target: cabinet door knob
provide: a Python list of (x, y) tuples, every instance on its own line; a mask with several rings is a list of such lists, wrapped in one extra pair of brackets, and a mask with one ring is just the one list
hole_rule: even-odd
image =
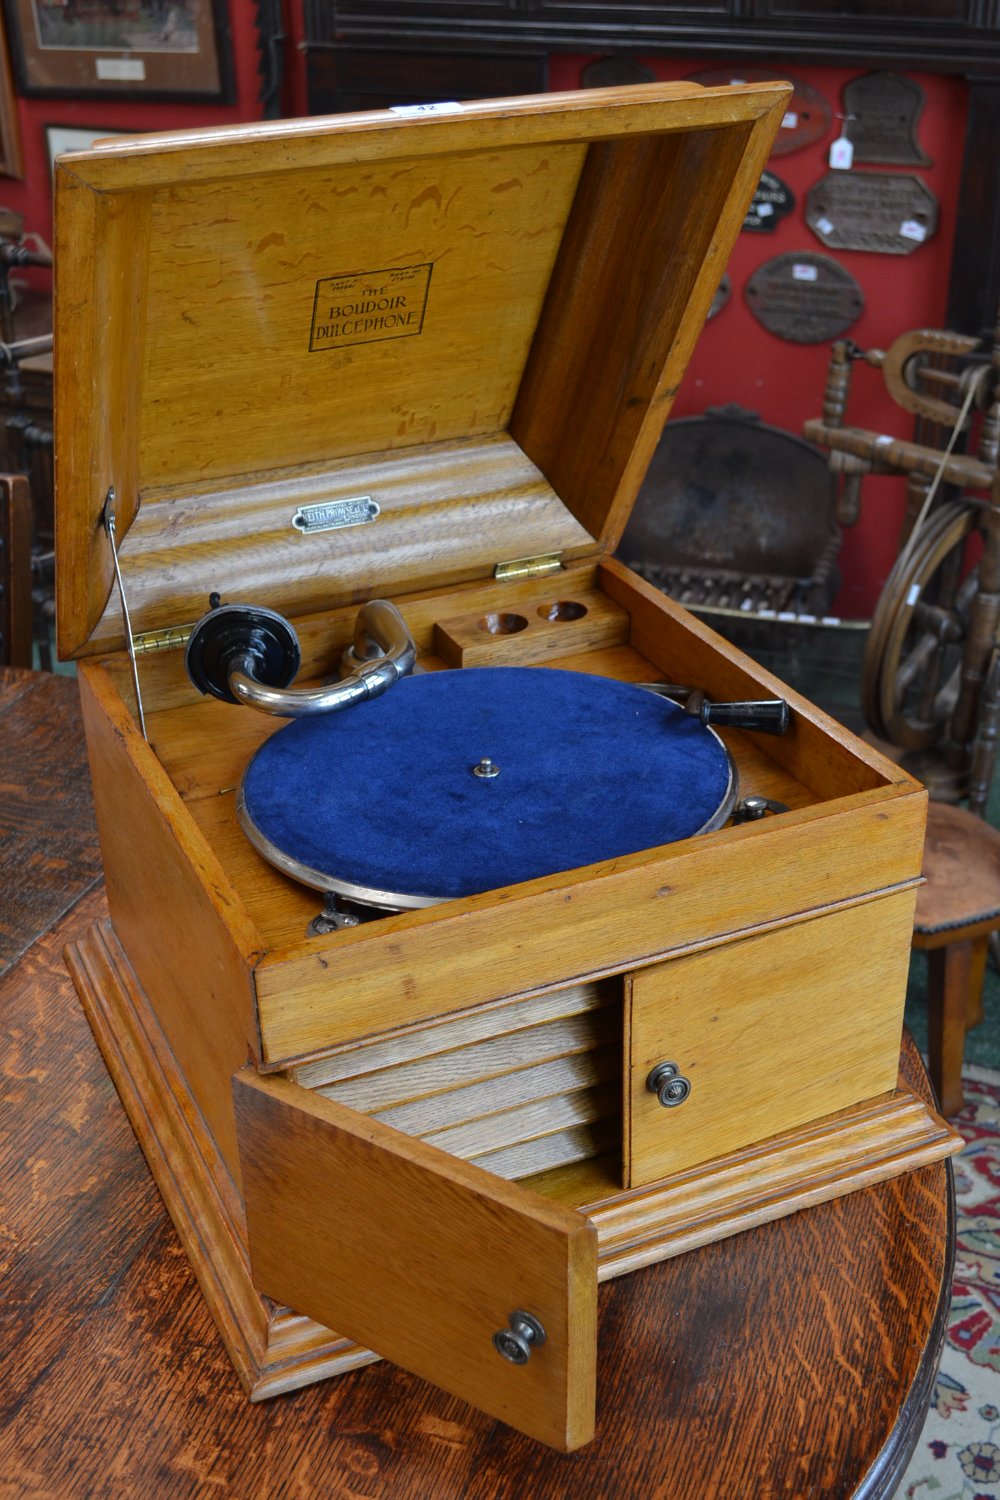
[(648, 1090), (656, 1095), (661, 1106), (671, 1108), (681, 1105), (688, 1097), (691, 1091), (690, 1081), (680, 1074), (677, 1063), (666, 1061), (656, 1065), (647, 1077), (646, 1086)]
[(530, 1357), (533, 1348), (542, 1345), (546, 1338), (545, 1330), (539, 1321), (530, 1314), (517, 1310), (509, 1314), (508, 1321), (509, 1327), (493, 1334), (493, 1344), (499, 1354), (509, 1362), (519, 1365), (525, 1364)]

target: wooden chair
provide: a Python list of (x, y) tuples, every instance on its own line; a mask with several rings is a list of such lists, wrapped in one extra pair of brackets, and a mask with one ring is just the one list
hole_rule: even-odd
[(30, 668), (32, 664), (32, 523), (30, 490), (27, 480), (23, 475), (0, 475), (0, 664)]
[[(861, 351), (845, 340), (833, 345), (822, 418), (805, 423), (805, 435), (829, 450), (831, 471), (842, 480), (838, 519), (847, 525), (857, 518), (862, 476), (871, 473), (903, 473), (907, 478), (907, 508), (900, 553), (878, 601), (869, 634), (861, 685), (863, 712), (873, 736), (901, 752), (900, 762), (927, 784), (931, 794), (921, 890), (917, 904), (912, 946), (928, 952), (929, 1069), (944, 1114), (956, 1114), (963, 1106), (961, 1071), (966, 1031), (982, 1019), (982, 989), (991, 935), (1000, 932), (1000, 833), (984, 821), (996, 759), (1000, 718), (1000, 352), (1000, 325), (991, 342), (933, 329), (904, 333), (886, 350)], [(918, 420), (935, 447), (844, 425), (853, 364), (860, 361), (880, 369), (892, 400)], [(952, 452), (958, 436), (969, 435), (977, 409), (982, 415), (975, 452)], [(966, 571), (967, 541), (974, 529), (982, 534), (982, 557), (977, 569)], [(953, 489), (934, 503), (940, 481)], [(971, 499), (968, 491), (985, 493), (985, 501)], [(968, 798), (967, 812), (955, 804)]]
[(930, 1075), (945, 1115), (955, 1115), (964, 1105), (961, 1075), (966, 1030), (982, 1020), (982, 991), (990, 933), (1000, 931), (1000, 832), (959, 806), (935, 802), (930, 803), (923, 872), (927, 881), (918, 894), (912, 947), (928, 951), (929, 1047)]
[(972, 748), (967, 811), (953, 804), (930, 802), (923, 865), (924, 884), (918, 895), (912, 945), (928, 953), (928, 1050), (931, 1077), (944, 1114), (955, 1115), (964, 1104), (961, 1076), (966, 1031), (983, 1020), (982, 993), (989, 948), (993, 945), (995, 956), (1000, 930), (1000, 832), (984, 821), (1000, 742), (1000, 649), (994, 650), (980, 697), (977, 734)]

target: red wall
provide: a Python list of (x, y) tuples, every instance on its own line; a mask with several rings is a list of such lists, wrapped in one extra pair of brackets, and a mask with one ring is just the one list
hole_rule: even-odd
[[(915, 169), (940, 200), (938, 233), (907, 257), (825, 250), (803, 221), (806, 190), (825, 174), (829, 145), (840, 129), (836, 119), (823, 142), (772, 160), (771, 167), (796, 193), (796, 209), (770, 234), (742, 233), (729, 266), (734, 292), (726, 308), (706, 327), (673, 411), (676, 416), (690, 415), (731, 401), (759, 412), (765, 420), (798, 434), (805, 419), (820, 412), (829, 345), (795, 345), (770, 335), (750, 316), (742, 290), (756, 267), (778, 253), (808, 249), (834, 255), (863, 285), (866, 310), (848, 335), (862, 345), (885, 347), (898, 333), (915, 326), (942, 326), (964, 136), (966, 106), (964, 81), (947, 76), (912, 74), (927, 94), (918, 136), (934, 166)], [(51, 195), (44, 127), (51, 122), (138, 132), (227, 123), (260, 118), (258, 62), (253, 7), (245, 0), (230, 0), (236, 102), (231, 105), (167, 105), (86, 100), (18, 100), (26, 178), (0, 182), (0, 203), (23, 213), (27, 226), (51, 244)], [(896, 480), (866, 480), (862, 521), (846, 535), (841, 562), (844, 582), (836, 607), (845, 616), (867, 616), (895, 556), (903, 487)], [(848, 415), (856, 424), (909, 437), (913, 424), (882, 393), (879, 377), (864, 367), (855, 371), (855, 400)], [(290, 5), (284, 106), (287, 114), (305, 111), (304, 67), (297, 44), (301, 39), (300, 6)], [(817, 88), (837, 111), (844, 82), (865, 69), (801, 68), (793, 70)], [(552, 89), (577, 88), (586, 57), (554, 54), (549, 64)], [(717, 63), (646, 61), (659, 78), (682, 78)]]
[[(800, 435), (805, 418), (820, 415), (829, 344), (801, 345), (782, 340), (760, 327), (746, 305), (742, 291), (755, 268), (777, 254), (808, 249), (834, 257), (863, 287), (866, 311), (846, 335), (863, 347), (885, 347), (900, 333), (913, 327), (943, 327), (965, 129), (966, 91), (964, 80), (942, 75), (909, 74), (925, 91), (926, 102), (918, 127), (919, 141), (934, 165), (926, 168), (861, 167), (855, 170), (915, 171), (940, 201), (937, 233), (908, 256), (827, 250), (804, 222), (807, 190), (827, 172), (830, 142), (839, 134), (842, 84), (869, 69), (794, 67), (794, 73), (817, 88), (835, 112), (832, 126), (822, 142), (772, 159), (769, 166), (795, 193), (797, 207), (770, 233), (741, 233), (728, 268), (734, 288), (729, 303), (705, 328), (672, 413), (684, 417), (731, 401), (758, 412), (765, 421)], [(901, 481), (878, 478), (864, 480), (862, 521), (846, 533), (840, 562), (844, 581), (835, 608), (846, 617), (868, 617), (895, 556), (903, 496)], [(848, 419), (856, 425), (912, 438), (912, 419), (885, 396), (878, 373), (856, 365)], [(579, 87), (580, 70), (589, 57), (552, 57), (549, 76), (554, 89)], [(673, 63), (642, 58), (659, 78), (674, 79), (719, 66), (717, 61)]]
[(18, 107), (24, 162), (24, 180), (0, 179), (0, 203), (24, 215), (27, 230), (38, 232), (51, 246), (52, 228), (50, 173), (44, 126), (59, 123), (82, 128), (105, 128), (110, 131), (157, 131), (236, 122), (260, 118), (257, 43), (250, 0), (231, 0), (232, 47), (236, 102), (232, 104), (155, 104), (139, 101), (76, 99), (18, 99)]

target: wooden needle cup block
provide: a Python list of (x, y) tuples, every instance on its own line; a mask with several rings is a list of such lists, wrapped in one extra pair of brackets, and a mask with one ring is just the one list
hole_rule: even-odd
[[(580, 1446), (594, 1430), (597, 1282), (949, 1154), (959, 1138), (897, 1081), (904, 984), (926, 813), (922, 788), (611, 558), (788, 101), (786, 86), (663, 85), (117, 140), (57, 164), (57, 498), (59, 649), (77, 659), (113, 927), (94, 931), (70, 959), (92, 1025), (241, 1377), (256, 1400), (383, 1355), (560, 1449)], [(213, 593), (291, 617), (302, 644), (301, 682), (334, 676), (360, 601), (388, 596), (401, 608), (424, 671), (531, 664), (638, 682), (682, 682), (720, 701), (787, 696), (792, 728), (782, 739), (723, 730), (742, 790), (787, 804), (788, 813), (317, 936), (318, 896), (260, 859), (237, 823), (236, 791), (249, 758), (282, 721), (197, 695), (183, 668), (183, 643)], [(140, 733), (104, 508), (110, 490), (149, 738)]]

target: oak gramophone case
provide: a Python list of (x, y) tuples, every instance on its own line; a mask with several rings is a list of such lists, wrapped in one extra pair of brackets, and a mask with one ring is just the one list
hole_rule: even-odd
[[(670, 84), (115, 140), (57, 164), (57, 465), (59, 646), (79, 670), (111, 917), (69, 955), (88, 1016), (239, 1374), (255, 1400), (385, 1356), (556, 1447), (578, 1447), (594, 1430), (597, 1282), (944, 1156), (957, 1137), (897, 1080), (903, 998), (926, 806), (920, 786), (616, 562), (613, 553), (786, 105), (784, 85), (718, 88)], [(191, 627), (218, 602), (248, 604), (289, 620), (301, 644), (300, 684), (335, 679), (361, 604), (392, 600), (415, 643), (417, 672), (378, 701), (431, 681), (552, 681), (685, 685), (717, 701), (787, 698), (791, 725), (783, 737), (719, 730), (740, 790), (788, 810), (464, 895), (324, 925), (324, 895), (270, 864), (244, 834), (238, 806), (245, 769), (283, 721), (196, 692), (184, 662)], [(412, 810), (425, 794), (423, 756), (371, 735), (372, 801)], [(126, 600), (146, 734), (134, 691), (121, 596)], [(560, 818), (573, 815), (573, 779), (560, 783)], [(612, 732), (603, 758), (613, 773), (623, 752)]]

